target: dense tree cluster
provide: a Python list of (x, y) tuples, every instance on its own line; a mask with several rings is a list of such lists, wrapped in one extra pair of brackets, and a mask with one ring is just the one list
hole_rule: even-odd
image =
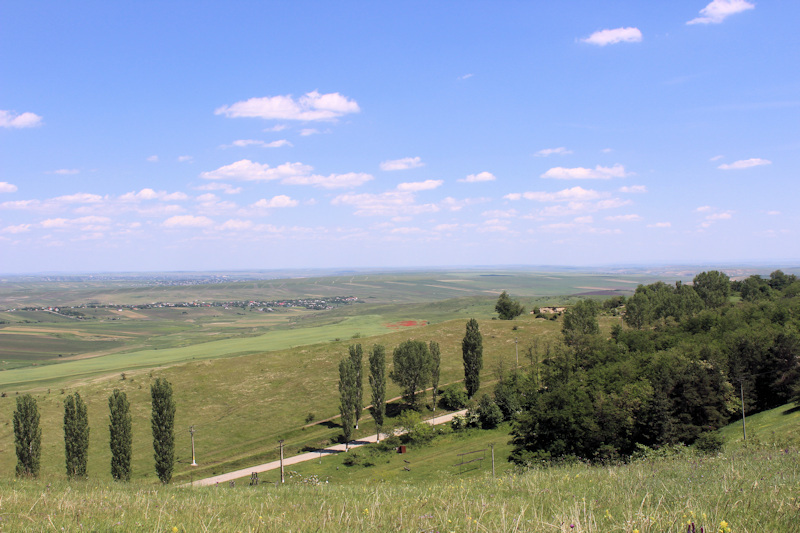
[(525, 308), (517, 301), (512, 299), (504, 289), (496, 302), (495, 310), (498, 314), (501, 320), (512, 320), (524, 313)]
[(596, 306), (581, 304), (564, 313), (564, 342), (532, 372), (503, 378), (495, 389), (495, 400), (506, 418), (513, 418), (512, 441), (515, 447), (511, 459), (522, 464), (570, 454), (595, 461), (632, 454), (638, 444), (656, 447), (679, 442), (692, 443), (706, 432), (717, 429), (742, 412), (741, 394), (747, 414), (774, 407), (800, 397), (800, 302), (797, 279), (777, 271), (768, 280), (755, 276), (733, 283), (723, 273), (713, 271), (697, 275), (693, 285), (656, 283), (640, 287), (625, 303), (624, 322), (630, 327), (615, 326), (609, 339), (597, 334)]

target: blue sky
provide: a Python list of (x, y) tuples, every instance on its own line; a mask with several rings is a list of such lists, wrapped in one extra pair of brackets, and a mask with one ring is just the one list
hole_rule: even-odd
[(531, 264), (585, 265), (675, 263), (773, 262), (778, 266), (800, 260), (798, 169), (800, 165), (800, 2), (735, 0), (575, 2), (0, 2), (0, 272), (190, 270)]

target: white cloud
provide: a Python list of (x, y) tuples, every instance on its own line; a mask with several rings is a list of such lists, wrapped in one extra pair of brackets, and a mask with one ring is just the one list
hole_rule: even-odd
[(261, 164), (245, 159), (236, 162), (213, 171), (201, 173), (200, 178), (212, 180), (217, 179), (252, 181), (266, 181), (297, 176), (306, 175), (313, 169), (312, 167), (301, 163), (285, 163), (277, 167), (273, 168), (266, 164)]
[(391, 230), (391, 233), (396, 234), (419, 234), (425, 232), (421, 228), (415, 227), (399, 227)]
[(20, 114), (16, 114), (15, 112), (6, 110), (0, 110), (0, 127), (7, 128), (22, 128), (35, 127), (41, 125), (42, 117), (30, 112), (24, 112)]
[(332, 120), (350, 113), (358, 113), (360, 109), (357, 103), (338, 93), (321, 94), (314, 90), (295, 100), (291, 95), (255, 98), (244, 101), (237, 102), (229, 106), (223, 106), (215, 110), (215, 114), (230, 117), (254, 117), (268, 119), (309, 121)]
[(452, 223), (454, 224), (440, 224), (432, 228), (436, 231), (442, 232), (446, 232), (455, 230), (459, 228), (459, 224), (458, 224)]
[(592, 45), (605, 46), (609, 44), (614, 44), (622, 42), (638, 42), (642, 41), (642, 32), (637, 28), (631, 26), (626, 28), (608, 29), (595, 32), (587, 38), (581, 39), (581, 41)]
[(517, 216), (518, 212), (514, 209), (510, 209), (508, 210), (492, 210), (481, 213), (482, 216), (489, 218), (512, 218)]
[(624, 193), (647, 193), (647, 188), (643, 185), (636, 185), (632, 186), (624, 186), (619, 189), (619, 192)]
[(480, 182), (495, 181), (496, 177), (492, 174), (488, 172), (484, 171), (477, 174), (472, 174), (468, 175), (465, 179), (458, 179), (459, 182), (473, 183)]
[(227, 231), (238, 231), (250, 229), (254, 225), (250, 220), (229, 219), (219, 227), (220, 230)]
[(745, 0), (714, 0), (700, 11), (701, 16), (686, 22), (690, 25), (695, 24), (716, 24), (720, 23), (728, 16), (755, 8), (755, 5)]
[(711, 206), (705, 205), (707, 206), (702, 206), (698, 207), (693, 211), (697, 212), (707, 212), (712, 210), (713, 209)]
[(630, 214), (626, 215), (622, 215), (608, 216), (604, 218), (609, 221), (624, 222), (631, 222), (643, 220), (641, 216), (637, 214)]
[(658, 222), (656, 223), (647, 225), (648, 228), (670, 228), (672, 223), (668, 222)]
[(630, 173), (626, 173), (623, 165), (616, 164), (612, 167), (604, 167), (599, 165), (592, 169), (580, 167), (573, 168), (555, 167), (550, 169), (540, 176), (541, 178), (564, 179), (600, 179), (623, 178), (630, 175)]
[(724, 156), (722, 155), (716, 155), (718, 156), (711, 157), (709, 160), (713, 162), (724, 158)]
[(330, 202), (334, 205), (349, 205), (355, 207), (355, 214), (361, 216), (396, 216), (401, 215), (405, 216), (439, 211), (439, 207), (433, 204), (425, 204), (421, 205), (415, 204), (415, 197), (412, 191), (389, 191), (384, 193), (376, 194), (367, 193), (357, 194), (344, 194), (336, 197)]
[(137, 192), (129, 192), (124, 194), (119, 197), (119, 200), (123, 202), (134, 202), (151, 200), (168, 201), (180, 201), (188, 199), (188, 196), (184, 193), (180, 192), (168, 193), (165, 191), (156, 191), (150, 188), (145, 188)]
[(735, 161), (734, 163), (728, 164), (723, 164), (717, 167), (720, 169), (726, 170), (737, 169), (743, 169), (757, 166), (768, 165), (772, 163), (771, 161), (765, 159), (755, 158), (751, 158), (751, 159)]
[(594, 200), (607, 197), (608, 193), (597, 191), (576, 186), (575, 187), (555, 192), (537, 192), (513, 193), (503, 197), (510, 200), (518, 200), (522, 198), (535, 201), (544, 202), (565, 202), (578, 200), (583, 201)]
[(445, 197), (439, 204), (439, 208), (451, 211), (458, 211), (467, 206), (476, 204), (485, 203), (491, 200), (488, 198), (473, 198), (461, 199), (461, 200), (450, 197)]
[(205, 191), (222, 191), (226, 194), (239, 194), (242, 190), (241, 186), (235, 188), (229, 184), (225, 183), (217, 182), (213, 182), (198, 187), (195, 189)]
[(770, 216), (776, 216), (781, 214), (781, 212), (776, 210), (771, 210), (766, 212), (766, 214)]
[(301, 136), (309, 136), (321, 133), (319, 130), (312, 128), (304, 128), (306, 129), (301, 129), (299, 133), (300, 133)]
[(560, 147), (556, 148), (549, 148), (540, 150), (533, 155), (539, 157), (547, 157), (551, 155), (565, 155), (573, 153), (571, 150), (568, 150), (564, 147)]
[(148, 157), (147, 156), (146, 161), (153, 163), (158, 162), (159, 160), (159, 156), (157, 155), (152, 155)]
[(417, 191), (430, 190), (435, 189), (439, 187), (443, 184), (443, 180), (426, 180), (421, 182), (413, 182), (401, 183), (397, 186), (397, 190), (402, 191), (419, 192)]
[(20, 224), (18, 225), (14, 225), (5, 227), (2, 231), (3, 233), (14, 234), (24, 233), (30, 231), (30, 224)]
[(18, 189), (19, 188), (15, 185), (7, 182), (0, 182), (0, 193), (12, 193), (17, 191)]
[(267, 132), (279, 132), (284, 130), (288, 127), (287, 126), (282, 124), (277, 124), (279, 125), (271, 126), (273, 127), (263, 129), (262, 131)]
[(169, 228), (194, 227), (198, 228), (211, 226), (214, 222), (209, 218), (204, 216), (182, 215), (174, 216), (163, 222), (163, 226)]
[(705, 219), (709, 221), (728, 220), (732, 218), (732, 212), (727, 212), (715, 213), (707, 216)]
[(400, 159), (385, 161), (380, 163), (380, 170), (387, 171), (404, 170), (424, 166), (420, 157), (409, 157)]
[(69, 219), (61, 218), (56, 218), (54, 219), (49, 219), (45, 220), (40, 223), (41, 227), (47, 229), (62, 228), (67, 228), (71, 221)]
[(264, 148), (277, 148), (285, 146), (293, 146), (290, 141), (283, 139), (270, 142), (259, 140), (254, 140), (249, 139), (245, 140), (236, 140), (230, 145), (223, 145), (222, 148), (237, 147), (258, 146)]
[(277, 195), (270, 199), (261, 199), (252, 205), (258, 208), (279, 208), (294, 207), (298, 205), (298, 202), (285, 195)]
[(576, 217), (574, 220), (575, 223), (582, 224), (590, 224), (594, 222), (593, 217), (589, 215), (590, 216)]
[(192, 162), (193, 160), (193, 156), (187, 155), (182, 155), (184, 156), (179, 156), (177, 159), (178, 162)]
[(78, 174), (80, 171), (77, 169), (59, 169), (51, 172), (52, 174), (63, 175), (71, 175)]
[(103, 200), (103, 196), (87, 193), (78, 193), (71, 195), (67, 195), (54, 198), (53, 201), (57, 202), (66, 203), (98, 203)]
[(35, 209), (41, 206), (41, 201), (33, 199), (35, 200), (24, 200), (10, 201), (4, 202), (0, 204), (0, 208), (7, 209), (18, 209), (20, 210)]
[(369, 181), (374, 179), (372, 175), (364, 173), (347, 173), (345, 174), (332, 174), (328, 176), (317, 175), (299, 176), (295, 176), (286, 178), (280, 183), (295, 185), (309, 185), (317, 187), (329, 189), (342, 188), (350, 188), (357, 187)]
[(470, 78), (474, 76), (474, 74), (473, 73), (469, 73), (458, 77), (459, 78), (457, 79), (462, 81)]

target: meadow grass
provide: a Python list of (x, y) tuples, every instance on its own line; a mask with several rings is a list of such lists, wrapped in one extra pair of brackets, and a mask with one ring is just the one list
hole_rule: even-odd
[(684, 533), (692, 522), (698, 531), (740, 533), (773, 531), (790, 533), (800, 531), (799, 514), (800, 467), (797, 448), (778, 452), (756, 446), (714, 456), (685, 455), (634, 462), (618, 466), (589, 466), (583, 464), (507, 472), (494, 478), (489, 474), (462, 480), (449, 475), (440, 479), (414, 482), (372, 480), (360, 483), (320, 483), (314, 478), (296, 476), (283, 485), (265, 483), (253, 487), (239, 482), (233, 489), (228, 484), (204, 488), (182, 488), (134, 482), (126, 484), (93, 481), (0, 481), (0, 529), (11, 531), (248, 531), (368, 531), (483, 532), (487, 531)]

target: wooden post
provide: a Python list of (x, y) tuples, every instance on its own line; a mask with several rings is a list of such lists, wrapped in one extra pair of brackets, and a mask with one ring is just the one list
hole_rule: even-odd
[(741, 398), (742, 412), (743, 434), (744, 444), (746, 447), (746, 433), (745, 412), (745, 408), (743, 394), (743, 380), (740, 379), (740, 390)]
[(284, 483), (284, 466), (283, 462), (284, 458), (283, 447), (284, 440), (282, 438), (280, 441), (279, 439), (280, 449), (280, 461), (281, 479), (281, 483)]
[(490, 444), (492, 457), (492, 477), (494, 480), (495, 476), (495, 459), (494, 448), (494, 444)]
[(518, 340), (515, 336), (515, 344), (516, 362), (516, 366), (518, 369), (519, 365), (518, 348)]

